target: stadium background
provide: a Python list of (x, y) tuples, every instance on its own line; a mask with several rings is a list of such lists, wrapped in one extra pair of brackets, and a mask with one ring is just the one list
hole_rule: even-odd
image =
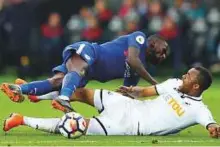
[[(169, 76), (177, 77), (188, 68), (194, 65), (202, 65), (208, 68), (214, 73), (214, 82), (209, 91), (205, 93), (205, 101), (213, 113), (215, 119), (220, 123), (220, 117), (218, 113), (219, 100), (218, 95), (220, 80), (219, 76), (220, 70), (220, 1), (216, 0), (110, 0), (16, 0), (0, 0), (0, 82), (13, 82), (16, 77), (24, 78), (29, 81), (35, 79), (40, 79), (46, 75), (51, 75), (50, 69), (61, 62), (61, 55), (63, 48), (67, 45), (77, 41), (84, 40), (92, 41), (101, 43), (112, 39), (120, 35), (139, 30), (144, 31), (147, 35), (158, 33), (165, 37), (168, 41), (171, 48), (169, 57), (166, 62), (157, 67), (148, 67), (148, 70), (161, 81), (165, 79)], [(103, 145), (150, 145), (154, 144), (159, 145), (220, 145), (220, 140), (209, 139), (206, 131), (201, 127), (193, 127), (175, 136), (161, 137), (113, 137), (107, 138), (90, 136), (71, 142), (57, 135), (52, 135), (33, 130), (26, 128), (16, 129), (11, 132), (6, 134), (0, 130), (0, 145)], [(43, 117), (60, 117), (62, 113), (52, 110), (50, 106), (50, 102), (42, 102), (39, 104), (30, 104), (27, 100), (22, 104), (17, 104), (13, 103), (4, 95), (0, 92), (0, 119), (1, 121), (12, 112), (19, 112), (25, 115)], [(87, 87), (98, 88), (115, 89), (123, 82), (120, 80), (116, 80), (103, 84), (96, 82), (91, 82)], [(91, 116), (97, 113), (96, 111), (83, 105), (77, 103), (73, 105), (85, 116)], [(146, 85), (145, 81), (141, 81), (140, 85)]]
[[(170, 53), (170, 57), (162, 67), (167, 67), (164, 69), (172, 69), (172, 75), (177, 76), (184, 69), (196, 64), (201, 64), (209, 68), (213, 71), (219, 70), (220, 50), (219, 44), (220, 40), (220, 16), (219, 7), (220, 2), (217, 0), (128, 0), (81, 0), (76, 2), (72, 0), (1, 0), (0, 19), (0, 71), (4, 73), (5, 69), (9, 67), (18, 67), (17, 71), (20, 77), (30, 76), (32, 77), (50, 73), (50, 69), (61, 62), (61, 55), (63, 48), (67, 45), (77, 41), (84, 40), (92, 41), (101, 43), (112, 39), (120, 35), (135, 31), (140, 29), (148, 35), (158, 33), (165, 37), (168, 41), (171, 47)], [(157, 68), (153, 67), (149, 67), (152, 72), (156, 74)]]

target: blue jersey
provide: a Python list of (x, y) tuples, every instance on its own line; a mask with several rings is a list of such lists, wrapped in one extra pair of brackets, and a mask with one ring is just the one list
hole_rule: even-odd
[(146, 58), (146, 47), (147, 49), (146, 37), (144, 33), (138, 31), (136, 32), (122, 36), (112, 41), (104, 43), (99, 45), (95, 43), (81, 42), (75, 43), (71, 45), (67, 46), (63, 52), (63, 57), (64, 63), (60, 66), (53, 69), (55, 71), (67, 72), (65, 64), (69, 58), (74, 53), (79, 54), (89, 65), (88, 71), (81, 84), (83, 87), (90, 80), (96, 80), (101, 82), (105, 82), (111, 80), (119, 78), (125, 78), (124, 85), (128, 86), (131, 85), (136, 85), (138, 82), (140, 77), (136, 73), (136, 72), (132, 70), (128, 64), (127, 65), (126, 59), (128, 55), (128, 47), (134, 47), (140, 50), (139, 58), (145, 66)]
[(134, 33), (127, 35), (122, 36), (114, 40), (100, 45), (94, 44), (93, 44), (97, 57), (96, 62), (92, 65), (88, 75), (92, 79), (94, 79), (103, 82), (118, 78), (129, 78), (132, 83), (128, 85), (136, 85), (139, 79), (139, 76), (133, 71), (132, 70), (126, 62), (126, 60), (128, 53), (128, 48), (130, 47), (134, 47), (141, 51), (140, 52), (139, 58), (145, 66), (146, 58), (146, 50), (147, 46), (146, 41), (146, 37), (144, 33), (140, 32), (134, 32)]

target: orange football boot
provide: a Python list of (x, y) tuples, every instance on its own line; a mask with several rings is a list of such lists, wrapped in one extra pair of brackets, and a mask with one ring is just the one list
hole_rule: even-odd
[(4, 122), (3, 129), (5, 132), (11, 130), (13, 128), (24, 124), (23, 116), (21, 114), (13, 113), (8, 117), (10, 118), (7, 118)]
[(52, 104), (51, 102), (53, 108), (64, 112), (65, 113), (74, 112), (75, 110), (71, 107), (70, 102), (60, 99), (57, 98), (57, 99), (52, 100)]
[(24, 96), (22, 94), (21, 90), (19, 86), (14, 84), (3, 83), (0, 87), (0, 88), (13, 102), (17, 102), (20, 103), (24, 101)]

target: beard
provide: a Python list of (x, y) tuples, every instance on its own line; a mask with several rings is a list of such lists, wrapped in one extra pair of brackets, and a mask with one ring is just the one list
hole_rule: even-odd
[(154, 65), (156, 65), (160, 63), (161, 63), (161, 62), (160, 58), (157, 57), (155, 52), (153, 51), (151, 51), (148, 55), (146, 59), (147, 61), (148, 62)]

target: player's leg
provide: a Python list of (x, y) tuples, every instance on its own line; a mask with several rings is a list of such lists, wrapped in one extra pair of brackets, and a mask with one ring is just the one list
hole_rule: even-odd
[(24, 98), (23, 94), (32, 95), (40, 95), (45, 94), (52, 91), (59, 89), (62, 84), (63, 76), (64, 78), (64, 73), (60, 72), (57, 72), (53, 77), (46, 80), (41, 81), (37, 81), (20, 85), (14, 84), (3, 83), (1, 86), (1, 89), (12, 101), (17, 102), (21, 102), (25, 99)]
[(70, 100), (72, 101), (76, 101), (85, 103), (90, 105), (91, 106), (95, 107), (98, 111), (103, 111), (104, 107), (108, 105), (108, 102), (112, 104), (114, 101), (114, 103), (123, 102), (127, 100), (130, 100), (130, 98), (120, 98), (123, 96), (119, 93), (118, 93), (111, 91), (100, 89), (96, 89), (82, 88), (78, 88), (72, 96)]
[(50, 92), (50, 93), (38, 96), (34, 95), (28, 95), (28, 100), (29, 98), (30, 102), (36, 103), (43, 100), (52, 100), (56, 99), (59, 95), (59, 91), (52, 91), (54, 92)]
[[(21, 126), (27, 126), (33, 128), (33, 129), (51, 133), (60, 133), (58, 126), (58, 125), (61, 120), (60, 118), (41, 118), (29, 117), (21, 115), (22, 114), (13, 113), (6, 119), (4, 123), (3, 130), (7, 132), (14, 128)], [(86, 122), (86, 129), (85, 133), (86, 135), (88, 131), (89, 134), (94, 134), (98, 132), (102, 132), (98, 135), (104, 134), (103, 130), (99, 123), (96, 122), (94, 118), (90, 119), (84, 118)], [(76, 123), (75, 125), (77, 125)]]
[[(85, 88), (80, 88), (82, 89), (77, 89), (73, 96), (72, 95), (71, 101), (79, 101), (90, 105), (94, 107), (99, 111), (100, 115), (101, 116), (94, 117), (90, 119), (90, 123), (88, 124), (88, 128), (86, 134), (87, 135), (123, 135), (126, 131), (125, 127), (119, 126), (122, 125), (118, 122), (123, 122), (123, 120), (122, 119), (127, 115), (123, 112), (127, 111), (126, 106), (128, 103), (126, 102), (132, 100), (121, 95), (121, 94), (110, 91), (97, 89), (96, 90)], [(131, 121), (130, 119), (129, 122)]]
[(66, 65), (68, 70), (68, 72), (65, 76), (63, 80), (62, 87), (60, 93), (60, 94), (56, 100), (55, 98), (55, 102), (59, 104), (59, 105), (63, 107), (62, 111), (66, 112), (64, 113), (73, 111), (73, 110), (69, 102), (70, 102), (70, 98), (73, 92), (74, 93), (76, 89), (76, 88), (80, 86), (80, 83), (82, 79), (85, 75), (86, 70), (88, 66), (88, 65), (79, 55), (75, 54), (67, 61)]
[[(86, 103), (97, 108), (99, 112), (101, 112), (108, 109), (109, 106), (107, 104), (109, 100), (110, 106), (110, 107), (114, 106), (117, 102), (117, 98), (115, 98), (115, 97), (119, 96), (113, 92), (100, 90), (95, 90), (84, 88), (80, 88), (82, 89), (77, 89), (75, 93), (70, 100), (74, 101), (78, 101)], [(59, 133), (57, 126), (60, 120), (59, 118), (35, 118), (31, 117), (23, 116), (19, 114), (13, 114), (5, 121), (3, 130), (8, 131), (13, 128), (22, 125), (28, 126), (32, 128), (48, 132), (55, 133)], [(87, 125), (86, 135), (108, 135), (108, 132), (113, 135), (115, 134), (119, 135), (123, 134), (119, 128), (117, 128), (117, 123), (108, 120), (108, 116), (104, 116), (106, 117), (95, 117), (90, 119), (86, 119)], [(108, 130), (105, 126), (105, 124), (112, 126), (113, 130)], [(114, 102), (113, 104), (112, 99)], [(113, 100), (114, 97), (115, 100)], [(118, 129), (113, 129), (116, 128)]]
[(53, 133), (59, 133), (58, 124), (60, 122), (60, 118), (37, 118), (24, 116), (20, 114), (14, 113), (10, 115), (10, 117), (5, 120), (3, 128), (4, 131), (8, 131), (12, 129), (13, 128), (23, 125), (24, 126), (28, 126), (32, 128), (48, 132)]
[[(94, 106), (94, 96), (95, 90), (86, 88), (77, 88), (75, 92), (76, 93), (73, 93), (70, 99), (71, 102), (75, 101), (82, 102), (88, 104), (92, 106)], [(38, 102), (42, 100), (53, 100), (57, 98), (59, 96), (59, 92), (58, 91), (54, 91), (52, 92), (51, 92), (47, 94), (38, 96), (32, 95), (28, 95), (28, 99), (32, 102)], [(56, 107), (58, 106), (54, 106)], [(59, 108), (55, 108), (57, 109)], [(53, 102), (52, 103), (53, 105)]]
[[(42, 100), (52, 100), (56, 98), (57, 98), (58, 94), (59, 96), (59, 91), (54, 91), (52, 92), (51, 92), (47, 94), (38, 96), (34, 95), (28, 95), (28, 100), (29, 98), (30, 102), (36, 103)], [(18, 78), (15, 80), (15, 84), (20, 85), (28, 83), (24, 80), (19, 78)]]
[[(111, 99), (118, 99), (116, 98), (112, 98), (116, 95), (111, 95), (111, 93), (115, 93), (110, 91), (99, 89), (95, 89), (82, 88), (78, 88), (72, 96), (70, 100), (73, 101), (77, 101), (82, 102), (94, 107), (100, 112), (104, 110), (104, 105), (107, 105), (108, 101), (111, 101)], [(105, 102), (104, 100), (105, 98)]]
[[(94, 107), (95, 106), (94, 104), (94, 100), (95, 90), (86, 88), (77, 88), (75, 92), (72, 95), (70, 99), (70, 101), (76, 101), (85, 103), (90, 105)], [(65, 111), (63, 107), (63, 106), (56, 102), (58, 101), (54, 100), (52, 102), (53, 109), (54, 108), (64, 112)]]
[(94, 99), (95, 91), (97, 90), (86, 88), (78, 88), (72, 96), (70, 100), (72, 101), (76, 101), (85, 103), (94, 107), (95, 106), (94, 103)]
[(52, 91), (57, 90), (61, 87), (63, 78), (65, 74), (66, 73), (60, 72), (57, 73), (52, 77), (46, 80), (40, 81), (36, 81), (25, 84), (20, 85), (21, 91), (23, 94), (30, 95), (41, 95), (46, 94)]
[(66, 67), (68, 71), (68, 72), (65, 76), (62, 83), (62, 87), (60, 93), (60, 94), (57, 99), (55, 99), (54, 103), (56, 103), (62, 107), (64, 107), (61, 109), (65, 111), (63, 112), (68, 112), (73, 111), (73, 110), (69, 102), (70, 102), (70, 98), (74, 92), (75, 92), (76, 88), (80, 87), (81, 82), (84, 81), (88, 67), (95, 62), (96, 57), (95, 56), (94, 50), (90, 43), (86, 42), (80, 42), (75, 44), (69, 48), (66, 48), (63, 54), (64, 63), (66, 63)]

